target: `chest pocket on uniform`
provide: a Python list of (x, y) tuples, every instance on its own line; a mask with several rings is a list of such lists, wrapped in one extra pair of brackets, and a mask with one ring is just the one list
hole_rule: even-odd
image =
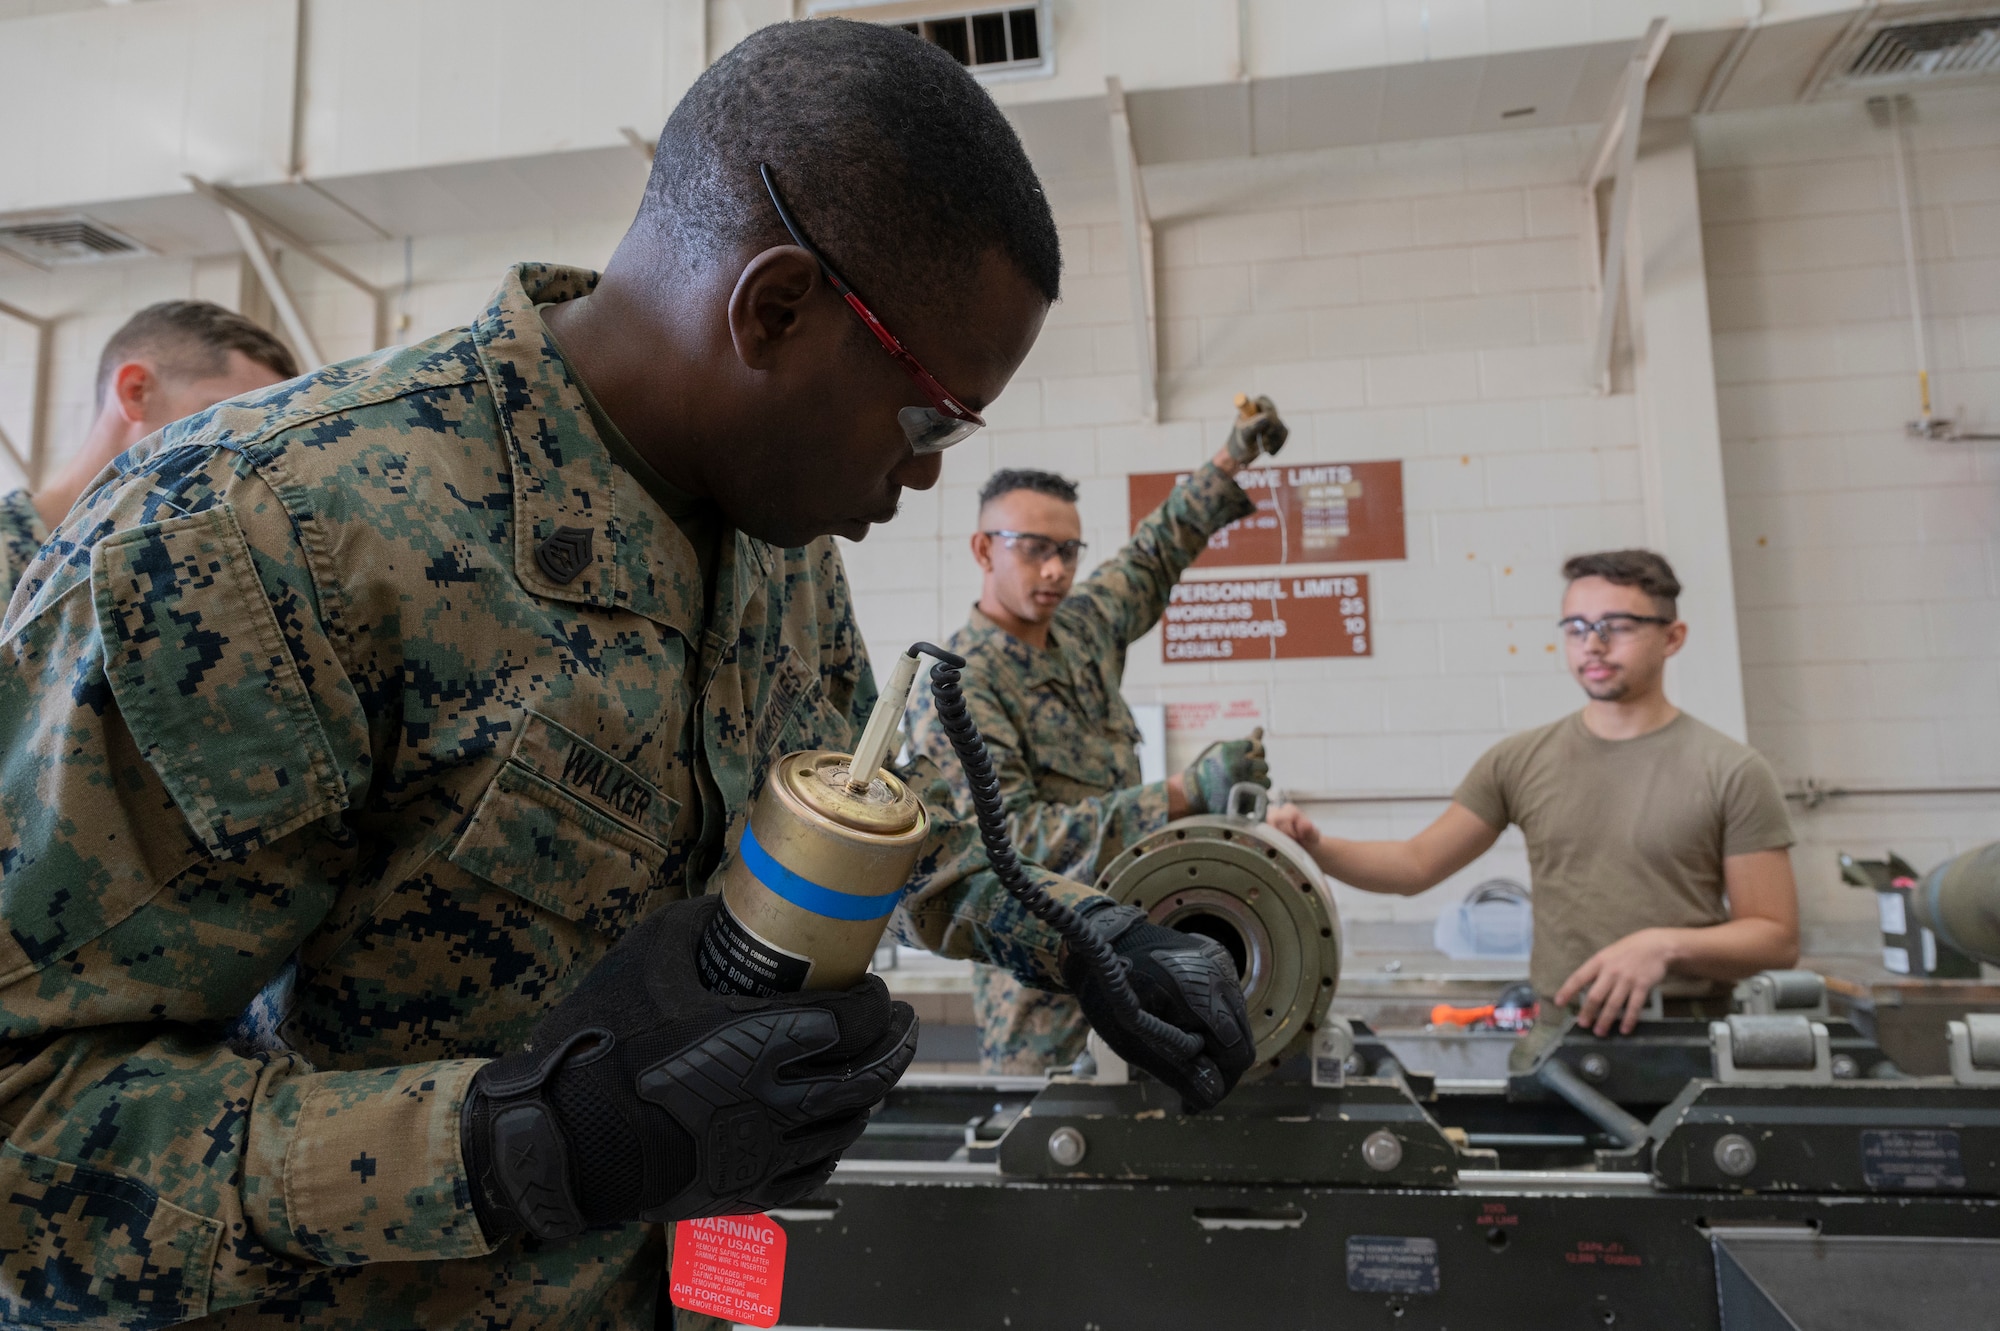
[(1067, 801), (1103, 794), (1137, 782), (1136, 765), (1128, 773), (1126, 757), (1137, 740), (1137, 732), (1122, 708), (1110, 708), (1109, 714), (1089, 715), (1089, 709), (1075, 705), (1061, 688), (1045, 686), (1034, 695), (1029, 722), (1039, 792), (1044, 799)]
[(603, 929), (622, 930), (649, 900), (670, 853), (665, 843), (679, 805), (633, 769), (560, 725), (529, 712), (514, 751), (486, 791), (449, 859), (464, 870), (572, 921)]

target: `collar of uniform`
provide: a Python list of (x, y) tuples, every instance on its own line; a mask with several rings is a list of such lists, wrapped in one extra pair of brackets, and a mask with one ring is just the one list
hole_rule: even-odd
[(1034, 687), (1047, 683), (1068, 683), (1068, 676), (1065, 658), (1058, 643), (1053, 624), (1048, 645), (1042, 649), (1035, 649), (1012, 635), (981, 611), (975, 603), (970, 612), (967, 628), (973, 633), (982, 635), (1023, 673), (1023, 686)]
[[(531, 594), (551, 599), (633, 611), (699, 642), (703, 596), (698, 560), (690, 542), (633, 475), (615, 463), (594, 425), (580, 390), (535, 306), (583, 297), (596, 286), (598, 275), (586, 269), (526, 262), (511, 269), (471, 332), (491, 387), (512, 460), (516, 577)], [(536, 555), (544, 542), (564, 528), (591, 533), (588, 561), (572, 580), (560, 583), (544, 571)]]

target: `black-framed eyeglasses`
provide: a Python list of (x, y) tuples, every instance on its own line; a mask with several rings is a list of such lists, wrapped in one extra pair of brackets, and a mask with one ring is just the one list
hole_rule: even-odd
[(805, 235), (782, 200), (769, 165), (760, 163), (759, 172), (781, 221), (795, 243), (813, 257), (830, 284), (884, 348), (898, 362), (929, 400), (930, 407), (904, 407), (897, 416), (913, 451), (919, 455), (941, 452), (985, 426), (983, 418), (959, 402), (895, 337)]
[(1032, 564), (1040, 565), (1052, 557), (1057, 558), (1067, 567), (1075, 567), (1088, 543), (1079, 539), (1058, 540), (1042, 534), (1005, 530), (989, 530), (980, 532), (987, 537), (1001, 540), (1019, 557)]
[(1671, 625), (1674, 621), (1671, 617), (1647, 616), (1616, 612), (1592, 622), (1578, 615), (1560, 619), (1557, 626), (1570, 641), (1582, 642), (1595, 635), (1608, 644), (1616, 639), (1627, 638), (1637, 633), (1642, 625)]

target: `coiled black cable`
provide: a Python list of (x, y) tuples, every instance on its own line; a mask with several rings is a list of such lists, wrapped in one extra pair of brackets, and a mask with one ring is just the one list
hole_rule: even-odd
[(1031, 914), (1055, 928), (1101, 982), (1111, 1005), (1127, 1028), (1138, 1030), (1158, 1046), (1179, 1057), (1191, 1058), (1203, 1048), (1203, 1037), (1176, 1027), (1144, 1009), (1131, 985), (1125, 960), (1069, 907), (1026, 877), (1008, 833), (997, 776), (985, 745), (965, 703), (960, 683), (964, 658), (922, 641), (909, 647), (908, 656), (929, 655), (936, 660), (929, 677), (939, 720), (961, 764), (988, 861), (1004, 889)]

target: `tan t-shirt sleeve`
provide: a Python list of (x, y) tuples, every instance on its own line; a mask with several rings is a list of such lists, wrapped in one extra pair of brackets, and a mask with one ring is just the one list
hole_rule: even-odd
[(1502, 767), (1507, 741), (1503, 741), (1488, 750), (1474, 763), (1453, 794), (1453, 801), (1464, 807), (1496, 831), (1504, 831), (1511, 822)]
[(1767, 850), (1787, 848), (1796, 842), (1783, 794), (1772, 767), (1760, 754), (1752, 753), (1730, 773), (1723, 791), (1724, 836), (1723, 849), (1724, 858)]

